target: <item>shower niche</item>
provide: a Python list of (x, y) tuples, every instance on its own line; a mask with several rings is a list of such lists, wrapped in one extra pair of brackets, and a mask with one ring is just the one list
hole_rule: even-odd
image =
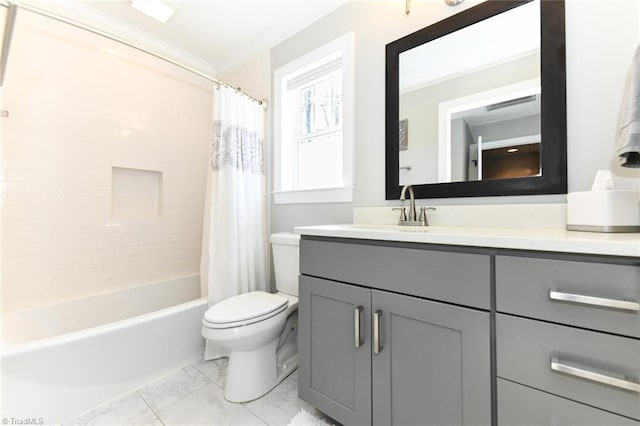
[(133, 218), (156, 217), (162, 216), (162, 171), (157, 171), (117, 167), (112, 167), (112, 183), (111, 214), (112, 218)]

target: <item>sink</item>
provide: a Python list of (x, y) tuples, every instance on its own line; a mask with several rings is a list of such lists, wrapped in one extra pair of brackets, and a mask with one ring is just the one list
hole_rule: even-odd
[(421, 233), (433, 232), (434, 228), (429, 227), (413, 226), (387, 225), (363, 224), (355, 224), (350, 226), (356, 230), (360, 229), (364, 231), (398, 232)]
[(415, 233), (426, 233), (430, 231), (428, 227), (416, 227), (398, 226), (398, 231), (402, 232)]

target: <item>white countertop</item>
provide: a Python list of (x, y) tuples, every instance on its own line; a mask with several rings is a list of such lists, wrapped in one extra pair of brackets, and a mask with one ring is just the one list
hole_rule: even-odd
[(640, 257), (640, 233), (600, 233), (568, 231), (562, 229), (510, 228), (489, 228), (454, 226), (450, 227), (438, 226), (420, 227), (389, 225), (362, 225), (346, 224), (340, 225), (306, 226), (293, 228), (295, 232), (304, 235), (409, 242), (514, 249), (592, 254)]

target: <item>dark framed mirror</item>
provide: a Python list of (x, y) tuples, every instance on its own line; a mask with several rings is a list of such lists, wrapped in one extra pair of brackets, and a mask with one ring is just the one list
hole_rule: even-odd
[(385, 147), (386, 200), (398, 199), (403, 185), (412, 184), (416, 198), (434, 198), (567, 193), (565, 30), (564, 0), (489, 0), (386, 45), (386, 108)]

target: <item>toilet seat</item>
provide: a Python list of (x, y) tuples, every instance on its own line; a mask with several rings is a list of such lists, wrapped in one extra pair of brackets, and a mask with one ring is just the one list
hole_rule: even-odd
[(210, 328), (222, 329), (248, 325), (265, 320), (282, 312), (287, 309), (288, 299), (282, 295), (269, 293), (261, 291), (255, 291), (235, 296), (221, 301), (210, 307), (206, 312), (203, 319), (203, 325)]

